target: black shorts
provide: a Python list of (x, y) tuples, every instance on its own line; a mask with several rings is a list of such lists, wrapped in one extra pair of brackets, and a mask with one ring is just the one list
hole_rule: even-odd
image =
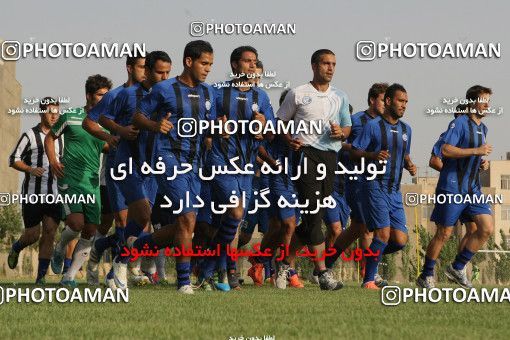
[(105, 185), (101, 185), (100, 187), (101, 203), (101, 214), (106, 215), (113, 213), (110, 203), (109, 197), (108, 195), (107, 188)]
[(22, 214), (25, 228), (30, 228), (39, 225), (42, 221), (44, 216), (50, 217), (54, 219), (57, 224), (62, 220), (62, 208), (61, 204), (35, 203), (37, 204), (22, 204)]

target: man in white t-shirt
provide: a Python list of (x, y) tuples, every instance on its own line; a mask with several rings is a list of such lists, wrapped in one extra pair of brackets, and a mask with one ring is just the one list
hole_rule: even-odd
[[(293, 151), (292, 159), (294, 174), (301, 168), (300, 175), (295, 182), (299, 203), (305, 205), (308, 199), (307, 207), (301, 213), (301, 223), (295, 231), (300, 242), (307, 245), (314, 255), (315, 270), (319, 273), (319, 282), (322, 290), (336, 290), (342, 288), (342, 282), (335, 280), (331, 271), (327, 270), (324, 262), (325, 252), (325, 236), (321, 229), (324, 208), (319, 208), (318, 202), (323, 203), (325, 198), (331, 195), (337, 166), (337, 153), (341, 149), (342, 143), (349, 135), (351, 123), (348, 98), (346, 94), (330, 85), (335, 71), (336, 58), (332, 50), (322, 49), (312, 53), (311, 64), (313, 72), (313, 80), (306, 84), (293, 89), (288, 93), (276, 115), (281, 120), (287, 122), (293, 121), (295, 131), (284, 136)], [(313, 127), (321, 126), (320, 130)]]

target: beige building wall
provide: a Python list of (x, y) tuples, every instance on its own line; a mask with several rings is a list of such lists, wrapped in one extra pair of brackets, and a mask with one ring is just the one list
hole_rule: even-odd
[(8, 114), (9, 108), (16, 108), (22, 106), (22, 88), (20, 84), (16, 79), (15, 72), (15, 61), (4, 61), (0, 58), (0, 124), (1, 130), (0, 163), (0, 192), (19, 192), (19, 172), (14, 170), (8, 166), (8, 158), (20, 136), (21, 123), (21, 119), (20, 115), (12, 115)]

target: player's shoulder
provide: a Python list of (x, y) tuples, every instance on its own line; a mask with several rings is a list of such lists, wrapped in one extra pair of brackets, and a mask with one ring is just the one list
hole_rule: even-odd
[(120, 93), (127, 88), (129, 88), (129, 87), (125, 85), (127, 84), (123, 84), (107, 92), (108, 93), (104, 95), (106, 96), (107, 95), (114, 98)]
[[(356, 122), (361, 122), (362, 117), (366, 115), (366, 111), (360, 111), (351, 115), (351, 120), (353, 123)], [(368, 120), (367, 121), (368, 123)]]
[(365, 126), (371, 128), (379, 125), (382, 120), (381, 116), (378, 116), (368, 121), (367, 122)]
[(289, 91), (289, 93), (293, 93), (295, 95), (308, 95), (312, 94), (316, 92), (315, 88), (309, 83), (306, 83), (293, 88)]
[(330, 90), (332, 94), (337, 96), (341, 98), (342, 99), (346, 99), (348, 98), (347, 94), (343, 91), (339, 89), (332, 85), (330, 85)]
[(205, 89), (206, 89), (210, 92), (212, 92), (214, 88), (213, 87), (212, 85), (205, 82), (201, 82), (199, 86), (200, 86)]
[(467, 125), (469, 118), (467, 115), (462, 115), (454, 119), (448, 124), (448, 128), (449, 130), (451, 129), (463, 127), (466, 125)]
[(160, 92), (171, 90), (173, 90), (173, 85), (178, 82), (177, 78), (176, 77), (172, 77), (174, 78), (167, 79), (159, 82), (152, 87), (151, 91)]
[(410, 132), (412, 129), (410, 125), (405, 121), (401, 119), (399, 121), (406, 130)]

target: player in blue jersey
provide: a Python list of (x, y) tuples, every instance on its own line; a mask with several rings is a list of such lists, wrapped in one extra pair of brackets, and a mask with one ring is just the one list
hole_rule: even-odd
[[(261, 286), (263, 282), (262, 271), (269, 266), (276, 254), (279, 246), (284, 245), (280, 251), (287, 251), (290, 252), (282, 257), (278, 256), (279, 261), (284, 259), (285, 263), (278, 263), (278, 272), (274, 279), (274, 283), (278, 289), (286, 289), (287, 283), (296, 288), (303, 288), (304, 286), (300, 281), (294, 268), (295, 264), (295, 257), (294, 255), (298, 245), (295, 241), (294, 232), (299, 219), (299, 210), (295, 208), (287, 208), (279, 207), (277, 203), (281, 196), (285, 197), (288, 201), (293, 201), (295, 196), (295, 189), (289, 174), (282, 173), (277, 175), (273, 174), (261, 174), (261, 180), (267, 183), (266, 186), (269, 190), (268, 198), (272, 205), (267, 210), (267, 214), (269, 218), (268, 227), (261, 241), (260, 248), (265, 250), (269, 248), (274, 257), (261, 257), (253, 256), (248, 259), (252, 265), (248, 273), (257, 286)], [(259, 156), (262, 161), (266, 163), (273, 169), (277, 170), (281, 165), (285, 164), (285, 158), (291, 159), (292, 151), (282, 135), (277, 135), (263, 146), (259, 147)], [(279, 103), (281, 106), (289, 90), (287, 90), (281, 93)]]
[[(257, 157), (256, 166), (257, 169), (252, 181), (252, 191), (251, 198), (249, 203), (239, 230), (239, 234), (237, 242), (237, 250), (247, 246), (252, 238), (252, 236), (256, 226), (259, 233), (265, 234), (268, 229), (268, 220), (267, 209), (259, 208), (254, 214), (247, 214), (246, 212), (254, 209), (255, 203), (255, 195), (252, 193), (255, 191), (259, 192), (263, 189), (268, 188), (268, 177), (260, 175), (260, 167), (264, 161), (259, 157)], [(227, 274), (230, 287), (238, 290), (240, 279), (239, 281), (239, 276), (236, 272), (236, 262), (229, 257), (227, 257)], [(257, 60), (255, 71), (256, 76), (253, 81), (255, 85), (259, 84), (264, 72), (264, 67), (261, 60)], [(265, 264), (265, 278), (266, 280), (271, 277), (271, 262)]]
[[(325, 236), (321, 229), (324, 209), (319, 206), (332, 192), (337, 164), (337, 153), (341, 150), (342, 143), (348, 136), (351, 128), (351, 120), (347, 95), (342, 91), (330, 85), (332, 79), (335, 72), (336, 62), (335, 54), (331, 50), (323, 49), (313, 52), (311, 59), (311, 65), (313, 72), (313, 80), (290, 91), (285, 98), (277, 113), (277, 117), (286, 123), (292, 121), (297, 124), (312, 122), (323, 122), (321, 131), (309, 131), (299, 130), (285, 136), (286, 141), (294, 152), (292, 156), (293, 162), (293, 168), (304, 167), (298, 179), (294, 183), (300, 205), (307, 208), (301, 212), (301, 223), (295, 228), (295, 234), (302, 244), (307, 245), (314, 255), (314, 267), (319, 273), (319, 280), (320, 288), (324, 290), (336, 290), (342, 288), (343, 283), (335, 279), (332, 272), (326, 268), (324, 263), (325, 249)], [(319, 167), (323, 169), (319, 175)], [(283, 265), (287, 265), (286, 261), (282, 261)]]
[(380, 174), (373, 180), (366, 180), (369, 175), (365, 172), (365, 178), (363, 182), (363, 201), (365, 210), (364, 217), (368, 230), (373, 231), (373, 239), (369, 249), (373, 253), (366, 257), (366, 268), (362, 287), (369, 289), (380, 289), (373, 281), (383, 254), (390, 254), (401, 250), (407, 242), (408, 236), (400, 186), (401, 178), (404, 169), (408, 170), (413, 177), (416, 173), (416, 167), (409, 158), (412, 133), (410, 126), (401, 120), (405, 112), (408, 100), (407, 92), (402, 85), (394, 84), (387, 88), (384, 98), (385, 104), (384, 113), (379, 117), (373, 119), (366, 124), (362, 132), (352, 143), (352, 152), (355, 158), (359, 159), (363, 157), (380, 170), (383, 161), (387, 161), (384, 174)]
[[(165, 173), (156, 175), (160, 193), (172, 202), (173, 224), (164, 227), (152, 234), (139, 238), (133, 246), (140, 249), (146, 244), (151, 248), (170, 245), (191, 250), (193, 232), (195, 227), (198, 199), (201, 188), (198, 172), (201, 165), (204, 143), (204, 135), (198, 133), (197, 128), (192, 131), (184, 128), (184, 124), (198, 127), (201, 121), (215, 119), (215, 100), (212, 87), (204, 83), (211, 69), (214, 59), (212, 46), (207, 41), (197, 40), (187, 44), (184, 50), (183, 63), (184, 69), (181, 75), (160, 83), (154, 87), (149, 95), (142, 100), (140, 107), (134, 118), (134, 123), (141, 129), (156, 132), (156, 155), (165, 166)], [(193, 294), (190, 279), (190, 256), (176, 256), (177, 286), (180, 293)], [(182, 170), (189, 167), (191, 171)], [(178, 176), (175, 171), (181, 172)]]
[[(126, 227), (113, 235), (110, 245), (116, 255), (113, 264), (113, 275), (107, 276), (107, 280), (113, 279), (118, 288), (125, 289), (127, 284), (127, 257), (121, 257), (118, 253), (126, 243), (130, 237), (137, 237), (143, 229), (148, 227), (150, 222), (151, 206), (154, 202), (157, 189), (157, 185), (153, 176), (142, 174), (141, 169), (144, 162), (152, 164), (154, 134), (143, 131), (136, 134), (136, 138), (121, 138), (115, 155), (115, 159), (109, 174), (119, 190), (115, 195), (122, 195), (124, 201), (128, 208), (127, 222)], [(153, 51), (146, 56), (145, 64), (146, 74), (145, 80), (122, 90), (113, 103), (113, 107), (107, 112), (103, 112), (100, 119), (107, 128), (114, 132), (132, 124), (132, 115), (139, 109), (142, 99), (147, 96), (153, 86), (162, 81), (168, 79), (171, 68), (171, 60), (167, 53), (162, 51)], [(132, 172), (123, 178), (118, 178), (117, 170), (121, 164), (127, 164), (132, 163)], [(132, 130), (138, 130), (131, 125)], [(135, 276), (141, 276), (138, 272)]]
[[(436, 250), (437, 249), (441, 250), (450, 235), (451, 228), (442, 228), (436, 230), (436, 233), (430, 242), (427, 248), (427, 252), (424, 265), (421, 274), (416, 280), (417, 285), (423, 288), (435, 288), (434, 269), (436, 258), (432, 258), (436, 253), (439, 254)], [(429, 166), (440, 172), (443, 166), (442, 154), (441, 150), (444, 143), (444, 136), (447, 132), (443, 132), (434, 145), (431, 154), (429, 162)], [(476, 232), (476, 225), (469, 216), (461, 215), (458, 225), (464, 224), (466, 228), (466, 232), (459, 242), (458, 249), (459, 253), (463, 249), (470, 235)], [(455, 118), (467, 112), (468, 108), (467, 104), (459, 104), (456, 108)], [(487, 160), (482, 160), (481, 166), (485, 169), (489, 164)], [(431, 216), (431, 220), (436, 217)]]
[[(268, 95), (262, 90), (255, 86), (252, 75), (256, 72), (256, 65), (258, 58), (257, 50), (250, 46), (242, 46), (233, 50), (230, 57), (230, 63), (233, 73), (239, 75), (238, 79), (223, 83), (215, 92), (218, 117), (223, 122), (229, 121), (238, 126), (237, 132), (231, 135), (224, 133), (223, 135), (213, 134), (212, 152), (209, 161), (211, 166), (219, 166), (234, 170), (231, 160), (242, 169), (247, 165), (251, 165), (251, 170), (254, 169), (259, 145), (265, 136), (261, 134), (242, 133), (241, 124), (257, 120), (262, 128), (268, 120), (274, 121), (274, 116)], [(213, 194), (212, 201), (216, 206), (228, 203), (231, 196), (237, 196), (239, 200), (235, 207), (229, 207), (222, 216), (217, 231), (211, 243), (211, 247), (220, 246), (224, 254), (227, 245), (231, 243), (235, 237), (239, 225), (244, 215), (251, 195), (252, 185), (252, 175), (240, 174), (216, 174), (211, 183)], [(212, 283), (212, 274), (218, 260), (217, 258), (206, 258), (203, 263), (201, 270), (201, 281), (207, 285)], [(243, 205), (242, 196), (245, 196), (246, 201)]]
[[(345, 198), (350, 209), (350, 226), (339, 236), (334, 245), (336, 252), (333, 256), (326, 258), (326, 268), (333, 268), (335, 262), (340, 256), (342, 252), (352, 245), (351, 244), (359, 238), (361, 239), (361, 249), (367, 249), (370, 245), (373, 237), (371, 232), (367, 230), (363, 213), (364, 208), (361, 198), (363, 176), (351, 175), (347, 174), (345, 177)], [(388, 83), (375, 83), (369, 88), (367, 100), (368, 106), (367, 110), (358, 112), (351, 117), (352, 125), (350, 134), (345, 144), (343, 144), (342, 149), (350, 152), (352, 148), (352, 142), (362, 133), (363, 129), (368, 122), (384, 113), (384, 96), (385, 92), (388, 87)], [(342, 164), (349, 170), (353, 170), (355, 165), (359, 165), (358, 162), (354, 162), (348, 157), (343, 157)], [(377, 274), (375, 280), (376, 284), (380, 286), (387, 283)], [(309, 280), (314, 283), (318, 282), (317, 272)]]
[[(125, 126), (119, 126), (114, 132), (110, 133), (106, 132), (98, 123), (111, 131), (111, 127), (106, 126), (104, 121), (100, 121), (101, 114), (108, 113), (112, 110), (114, 101), (118, 94), (124, 89), (142, 81), (145, 79), (145, 57), (139, 56), (126, 58), (126, 69), (128, 76), (128, 80), (123, 84), (105, 94), (101, 100), (87, 115), (82, 124), (83, 128), (92, 135), (108, 143), (110, 146), (108, 153), (103, 155), (106, 159), (104, 172), (105, 172), (106, 193), (102, 192), (102, 197), (107, 200), (112, 211), (115, 222), (115, 233), (120, 236), (126, 224), (127, 214), (127, 206), (118, 186), (116, 181), (113, 180), (110, 175), (110, 170), (114, 163), (116, 147), (120, 138), (131, 139), (135, 139), (138, 132), (134, 130), (132, 125)], [(111, 217), (104, 214), (101, 217), (101, 223), (97, 230), (87, 267), (87, 279), (90, 284), (98, 284), (98, 265), (104, 251), (113, 244), (115, 235), (106, 237), (111, 226)], [(110, 274), (110, 280), (107, 279), (107, 285), (113, 287), (113, 279)], [(100, 188), (104, 191), (104, 186)]]
[[(443, 137), (444, 143), (441, 149), (443, 164), (436, 190), (436, 196), (443, 195), (461, 195), (464, 201), (460, 204), (446, 199), (444, 203), (436, 203), (431, 219), (435, 222), (442, 239), (447, 240), (451, 234), (453, 227), (462, 215), (469, 216), (476, 225), (476, 232), (469, 235), (463, 249), (459, 251), (453, 263), (447, 267), (445, 274), (451, 280), (466, 288), (471, 288), (472, 284), (467, 277), (465, 267), (474, 255), (485, 243), (493, 231), (492, 211), (488, 203), (480, 201), (481, 193), (479, 173), (480, 169), (488, 169), (488, 162), (482, 162), (482, 156), (488, 156), (492, 151), (492, 146), (486, 142), (487, 128), (481, 121), (489, 107), (489, 103), (492, 92), (489, 88), (477, 85), (468, 89), (466, 93), (466, 99), (470, 101), (468, 114), (460, 116), (450, 123), (449, 128)], [(426, 282), (428, 277), (433, 276), (434, 265), (441, 249), (442, 241), (440, 239), (437, 245), (428, 248), (422, 277)]]

